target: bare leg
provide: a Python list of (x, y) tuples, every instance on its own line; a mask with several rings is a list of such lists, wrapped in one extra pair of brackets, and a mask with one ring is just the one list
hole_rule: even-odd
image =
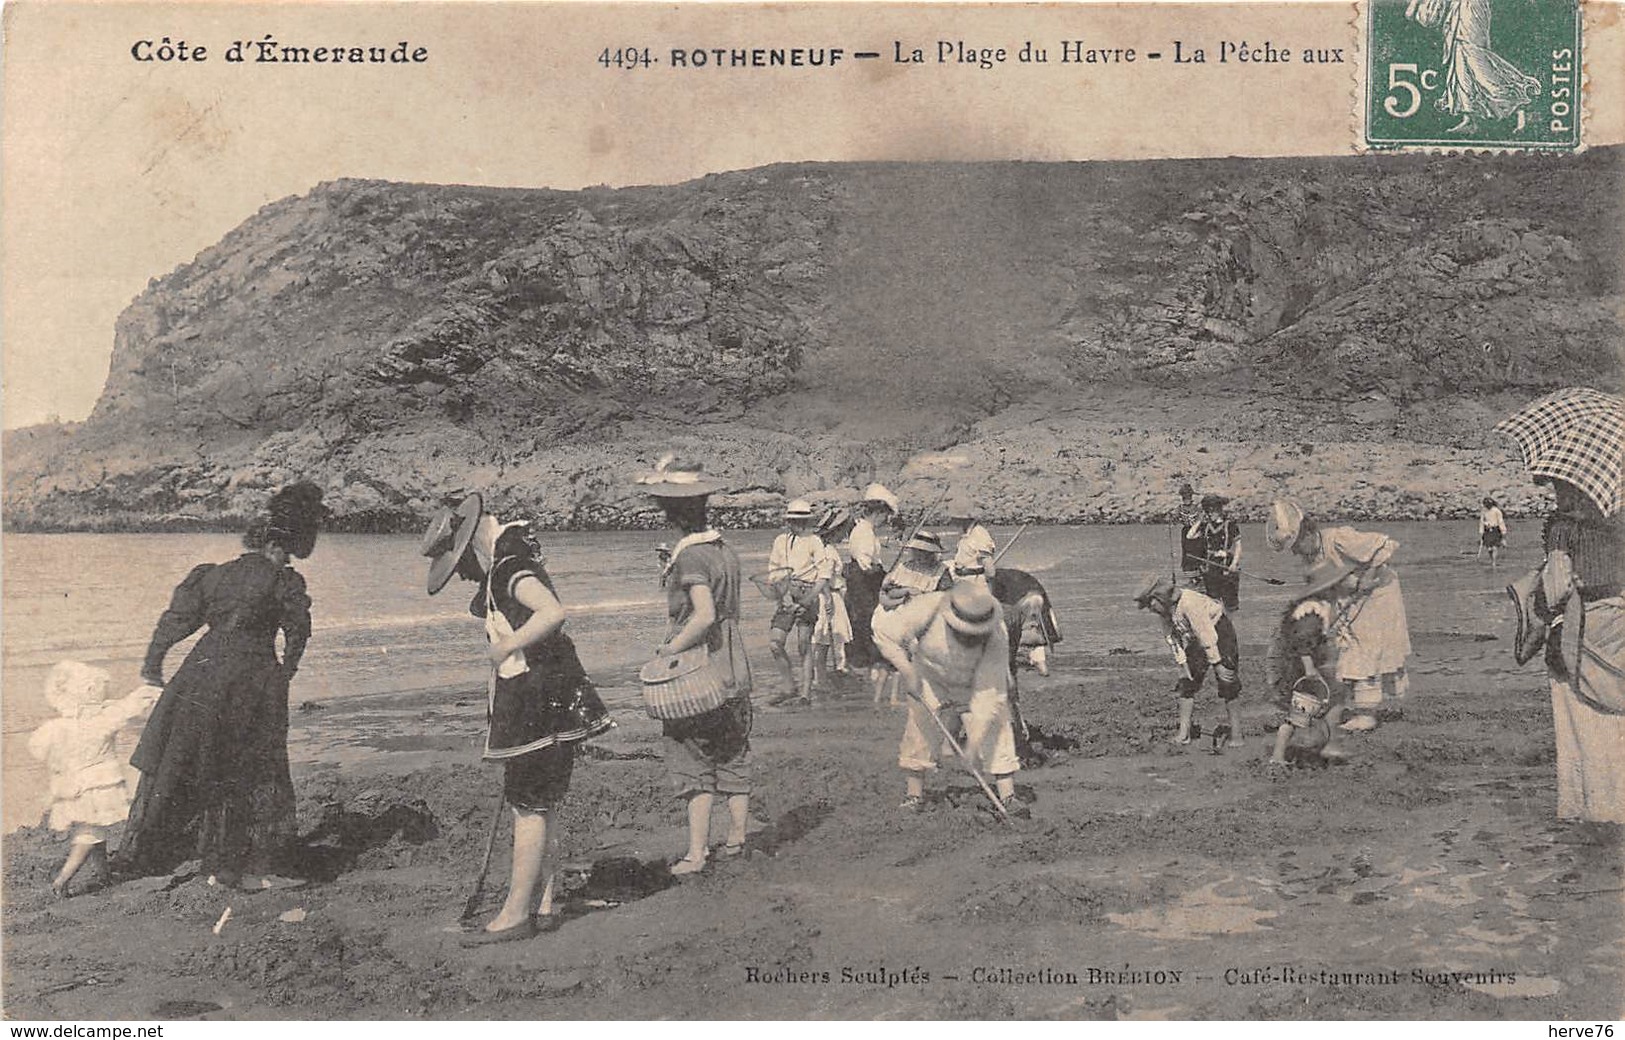
[[(691, 796), (688, 805), (689, 844), (684, 859), (672, 868), (674, 873), (692, 873), (702, 868), (707, 858), (711, 814), (714, 803), (714, 794), (710, 792), (699, 792)], [(686, 865), (687, 869), (678, 870)]]
[(1190, 739), (1190, 734), (1194, 704), (1194, 698), (1182, 697), (1178, 699), (1179, 719), (1179, 726), (1176, 741), (1180, 743), (1188, 743)]
[(70, 851), (65, 862), (51, 883), (52, 890), (59, 896), (65, 896), (68, 883), (89, 858), (93, 850), (98, 849), (106, 850), (103, 842), (86, 842), (75, 839), (70, 846)]
[(748, 820), (749, 794), (730, 794), (727, 800), (729, 819), (728, 844), (737, 848), (746, 842)]
[(500, 931), (521, 925), (529, 918), (537, 885), (547, 861), (548, 831), (547, 813), (515, 808), (514, 813), (514, 844), (510, 882), (506, 898), (496, 917), (485, 925), (485, 931)]
[(781, 689), (781, 697), (791, 697), (795, 695), (795, 681), (788, 653), (785, 646), (789, 633), (785, 630), (775, 628), (770, 631), (770, 651), (780, 675)]
[(1276, 732), (1275, 742), (1270, 760), (1271, 764), (1287, 765), (1286, 750), (1293, 727), (1290, 722), (1282, 722)]
[(814, 649), (811, 643), (812, 627), (808, 624), (797, 624), (797, 646), (799, 654), (798, 669), (800, 673), (799, 692), (802, 698), (811, 700), (814, 663)]
[(1230, 734), (1225, 747), (1234, 748), (1242, 747), (1241, 723), (1240, 722), (1239, 699), (1225, 702), (1227, 718), (1230, 728)]

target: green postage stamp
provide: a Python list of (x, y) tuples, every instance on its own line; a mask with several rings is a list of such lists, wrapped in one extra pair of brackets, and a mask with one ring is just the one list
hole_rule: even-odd
[(1366, 145), (1375, 149), (1417, 147), (1575, 149), (1581, 141), (1581, 28), (1579, 0), (1368, 0), (1366, 27)]

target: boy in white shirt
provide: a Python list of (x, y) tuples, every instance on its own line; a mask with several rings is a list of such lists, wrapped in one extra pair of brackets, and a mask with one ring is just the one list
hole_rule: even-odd
[[(822, 594), (828, 588), (823, 541), (812, 532), (813, 508), (806, 499), (797, 499), (788, 504), (785, 515), (789, 531), (776, 537), (769, 554), (768, 580), (779, 596), (779, 603), (770, 624), (770, 650), (780, 673), (782, 692), (771, 704), (796, 699), (809, 706), (813, 664), (811, 640)], [(786, 643), (792, 630), (797, 634), (796, 661), (793, 669)]]
[(1241, 692), (1239, 677), (1239, 644), (1233, 626), (1221, 603), (1194, 589), (1177, 587), (1171, 580), (1158, 574), (1146, 578), (1134, 598), (1137, 605), (1158, 615), (1167, 625), (1166, 637), (1183, 672), (1175, 687), (1179, 700), (1179, 728), (1175, 743), (1190, 744), (1195, 693), (1201, 688), (1210, 665), (1214, 668), (1217, 691), (1225, 705), (1229, 734), (1224, 746), (1240, 746), (1240, 722), (1237, 701)]

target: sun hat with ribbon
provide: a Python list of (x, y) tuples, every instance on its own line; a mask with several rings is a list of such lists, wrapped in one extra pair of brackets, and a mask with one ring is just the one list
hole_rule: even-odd
[(984, 637), (990, 634), (997, 628), (1001, 615), (1001, 607), (998, 601), (987, 588), (979, 583), (959, 583), (951, 590), (941, 614), (948, 627), (964, 637)]
[(1154, 600), (1169, 601), (1175, 589), (1174, 583), (1163, 574), (1151, 574), (1142, 579), (1133, 598), (1137, 606), (1142, 609), (1147, 609)]
[(1269, 545), (1277, 551), (1286, 550), (1297, 541), (1306, 515), (1297, 503), (1289, 499), (1277, 499), (1272, 503), (1266, 526), (1266, 539)]
[(905, 549), (917, 550), (934, 554), (941, 554), (944, 550), (940, 537), (929, 531), (918, 531), (905, 545)]
[(1291, 602), (1295, 603), (1320, 596), (1342, 584), (1346, 579), (1358, 569), (1355, 565), (1338, 563), (1328, 560), (1317, 565), (1306, 575), (1305, 586), (1302, 590), (1293, 593)]
[(805, 499), (798, 498), (787, 504), (784, 515), (787, 520), (798, 520), (811, 519), (813, 512), (813, 508), (810, 502)]
[(483, 512), (482, 497), (477, 493), (471, 493), (454, 508), (442, 506), (432, 517), (423, 537), (420, 549), (420, 554), (431, 559), (426, 585), (429, 596), (438, 593), (449, 580), (473, 538)]
[(826, 510), (816, 526), (816, 530), (821, 536), (838, 530), (847, 522), (850, 517), (849, 511), (841, 507), (833, 507)]
[(704, 474), (702, 463), (681, 458), (673, 454), (666, 454), (659, 459), (651, 472), (638, 476), (637, 481), (644, 493), (656, 498), (685, 498), (707, 496), (715, 493), (722, 488)]
[(863, 502), (868, 503), (876, 503), (884, 505), (893, 513), (899, 512), (900, 504), (895, 494), (880, 483), (870, 483), (863, 492)]

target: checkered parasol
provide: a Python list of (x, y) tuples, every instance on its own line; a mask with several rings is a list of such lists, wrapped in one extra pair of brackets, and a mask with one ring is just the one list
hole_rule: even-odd
[(1516, 439), (1526, 467), (1532, 475), (1558, 478), (1580, 489), (1596, 503), (1605, 517), (1618, 512), (1625, 498), (1625, 402), (1619, 397), (1588, 388), (1566, 388), (1544, 396), (1497, 425), (1495, 429)]

